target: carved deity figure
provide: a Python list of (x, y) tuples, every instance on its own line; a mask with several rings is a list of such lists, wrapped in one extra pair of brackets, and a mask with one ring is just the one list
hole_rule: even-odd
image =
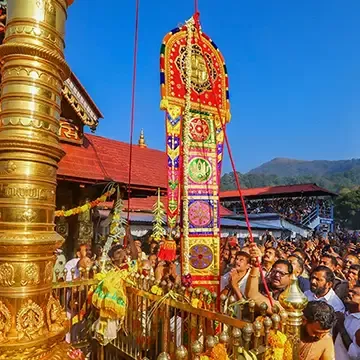
[(59, 332), (63, 331), (64, 328), (67, 321), (65, 312), (63, 310), (58, 300), (51, 296), (47, 305), (46, 312), (47, 320), (47, 324), (50, 332)]
[(44, 324), (44, 316), (43, 311), (39, 305), (35, 303), (31, 300), (28, 300), (28, 302), (24, 304), (18, 313), (16, 321), (16, 327), (18, 334), (18, 339), (21, 340), (26, 336), (30, 339), (34, 339), (42, 335), (42, 328)]
[(7, 333), (10, 331), (11, 327), (11, 314), (9, 310), (5, 305), (5, 304), (0, 301), (0, 343), (6, 341), (7, 337)]

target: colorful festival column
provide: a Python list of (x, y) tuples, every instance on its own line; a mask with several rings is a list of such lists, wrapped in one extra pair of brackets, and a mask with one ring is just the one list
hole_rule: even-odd
[[(228, 81), (227, 71), (223, 57), (214, 42), (204, 33), (195, 29), (193, 17), (184, 26), (175, 29), (166, 35), (162, 43), (160, 64), (161, 98), (161, 109), (166, 111), (166, 126), (168, 169), (168, 206), (167, 211), (168, 225), (172, 230), (179, 222), (181, 227), (182, 267), (182, 275), (191, 275), (193, 287), (204, 287), (212, 291), (218, 292), (219, 280), (219, 262), (220, 244), (219, 221), (219, 190), (224, 137), (223, 128), (230, 119)], [(221, 119), (219, 117), (216, 103), (220, 109)]]

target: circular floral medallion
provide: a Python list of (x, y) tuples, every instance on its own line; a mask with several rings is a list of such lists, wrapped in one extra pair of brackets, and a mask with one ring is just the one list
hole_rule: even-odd
[(198, 183), (204, 183), (208, 181), (211, 175), (211, 165), (208, 160), (202, 158), (196, 157), (190, 161), (189, 166), (189, 175), (192, 181)]
[(198, 269), (204, 269), (210, 266), (213, 260), (213, 254), (212, 250), (208, 246), (200, 244), (201, 245), (195, 245), (190, 248), (190, 263), (193, 268)]
[(211, 206), (208, 202), (204, 201), (194, 201), (189, 207), (189, 220), (194, 227), (202, 228), (208, 226), (211, 222), (213, 215), (212, 217), (213, 212)]
[(209, 126), (206, 120), (199, 118), (195, 118), (190, 121), (190, 136), (193, 141), (200, 142), (206, 141), (209, 138), (210, 132)]

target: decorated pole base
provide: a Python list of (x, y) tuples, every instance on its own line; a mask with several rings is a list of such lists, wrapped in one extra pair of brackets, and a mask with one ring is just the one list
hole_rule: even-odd
[(81, 360), (85, 360), (85, 356), (84, 355), (80, 350), (76, 349), (74, 349), (66, 343), (60, 343), (56, 348), (52, 355), (53, 356), (48, 358), (48, 359), (59, 360), (66, 359)]
[(23, 344), (19, 341), (5, 343), (0, 346), (0, 360), (10, 359), (13, 360), (64, 360), (69, 359), (84, 360), (85, 358), (82, 352), (78, 350), (74, 350), (68, 343), (62, 342), (64, 335), (63, 330), (61, 333), (50, 335), (44, 335), (46, 342), (44, 342), (44, 338), (30, 342), (30, 340)]

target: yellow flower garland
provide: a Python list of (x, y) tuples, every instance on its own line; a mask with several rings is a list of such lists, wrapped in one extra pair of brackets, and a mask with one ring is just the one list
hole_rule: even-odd
[(226, 349), (224, 345), (224, 344), (219, 343), (213, 347), (211, 351), (209, 351), (200, 355), (200, 360), (229, 360)]
[(292, 347), (290, 342), (285, 334), (280, 331), (271, 330), (269, 334), (268, 343), (268, 347), (265, 353), (264, 360), (292, 360)]
[(163, 295), (163, 291), (162, 288), (158, 287), (160, 286), (154, 285), (153, 285), (150, 290), (151, 293), (155, 295)]
[(96, 200), (89, 202), (85, 203), (84, 205), (80, 206), (67, 210), (59, 210), (55, 211), (55, 217), (67, 217), (82, 213), (93, 208), (97, 206), (102, 202), (106, 201), (108, 197), (115, 193), (116, 189), (112, 187), (112, 189), (108, 191), (101, 196), (96, 199)]

